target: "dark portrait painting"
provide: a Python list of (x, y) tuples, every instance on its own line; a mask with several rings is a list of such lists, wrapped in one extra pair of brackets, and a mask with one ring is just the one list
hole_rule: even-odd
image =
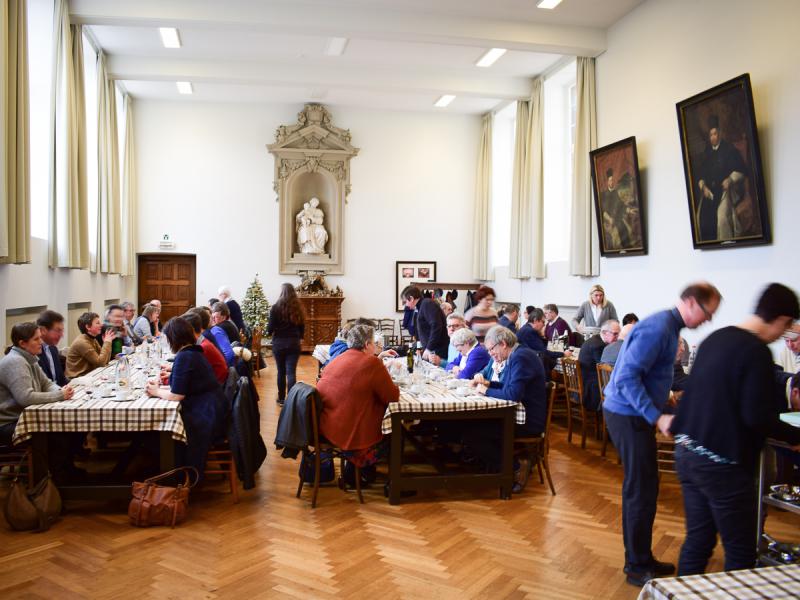
[(590, 156), (597, 223), (602, 256), (615, 256), (647, 254), (647, 241), (645, 227), (644, 207), (642, 202), (635, 137), (630, 137), (590, 152)]
[(676, 104), (677, 108), (694, 247), (704, 249), (770, 243), (771, 233), (761, 163), (755, 114), (749, 75), (745, 74)]

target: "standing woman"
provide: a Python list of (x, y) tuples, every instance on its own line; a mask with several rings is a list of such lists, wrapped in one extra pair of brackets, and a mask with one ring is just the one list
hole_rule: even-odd
[(177, 463), (182, 466), (191, 466), (196, 468), (201, 477), (205, 468), (206, 456), (216, 434), (221, 433), (221, 422), (224, 417), (225, 399), (222, 389), (215, 376), (211, 366), (205, 357), (201, 346), (197, 344), (192, 326), (184, 318), (174, 317), (166, 324), (163, 332), (175, 356), (169, 379), (169, 389), (162, 389), (156, 381), (148, 382), (146, 389), (149, 396), (177, 402), (181, 402), (181, 414), (187, 433), (187, 446), (178, 446), (180, 452)]
[(476, 305), (469, 309), (464, 315), (467, 326), (473, 331), (481, 344), (489, 329), (498, 323), (498, 318), (497, 313), (492, 306), (495, 299), (495, 291), (489, 286), (481, 285), (475, 293), (474, 298)]
[(108, 328), (102, 337), (102, 347), (96, 339), (100, 334), (103, 327), (98, 314), (91, 312), (85, 312), (78, 318), (78, 325), (81, 335), (72, 343), (67, 352), (65, 374), (69, 379), (84, 375), (98, 367), (107, 365), (110, 359), (112, 350), (112, 343), (116, 336), (116, 331), (112, 328)]
[(616, 309), (612, 303), (606, 298), (604, 290), (601, 285), (597, 284), (590, 289), (589, 300), (582, 303), (572, 320), (573, 328), (582, 333), (584, 332), (584, 328), (599, 328), (601, 324), (610, 319), (618, 320)]
[(305, 320), (302, 306), (292, 285), (288, 283), (283, 283), (279, 298), (271, 308), (267, 333), (272, 337), (272, 349), (277, 368), (278, 392), (277, 402), (282, 405), (288, 392), (296, 382), (296, 367), (300, 355), (301, 341), (304, 335), (304, 328)]

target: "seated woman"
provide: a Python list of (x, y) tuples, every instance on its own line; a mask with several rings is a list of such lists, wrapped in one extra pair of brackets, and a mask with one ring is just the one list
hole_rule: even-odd
[(478, 341), (482, 342), (487, 331), (498, 322), (497, 312), (493, 309), (493, 304), (495, 297), (495, 291), (491, 288), (482, 284), (474, 294), (474, 298), (476, 305), (469, 309), (464, 316), (467, 326), (474, 332), (477, 337)]
[(68, 400), (73, 396), (74, 390), (68, 385), (60, 387), (48, 378), (37, 362), (42, 349), (41, 329), (35, 323), (25, 322), (13, 326), (11, 333), (12, 345), (0, 362), (0, 445), (10, 445), (17, 422), (23, 410), (28, 406)]
[(116, 336), (116, 332), (112, 329), (108, 329), (102, 336), (102, 347), (95, 338), (102, 331), (102, 324), (98, 315), (92, 312), (86, 312), (80, 316), (77, 323), (81, 334), (67, 350), (65, 374), (69, 378), (75, 378), (86, 374), (98, 367), (107, 365), (110, 359), (112, 350), (112, 343)]
[(381, 424), (387, 405), (399, 399), (399, 389), (392, 381), (390, 375), (380, 359), (376, 357), (375, 332), (373, 327), (366, 325), (355, 325), (349, 330), (347, 340), (349, 349), (325, 367), (317, 388), (324, 404), (320, 420), (320, 434), (343, 450), (352, 451), (349, 460), (360, 468), (377, 462), (382, 441)]
[(133, 329), (133, 333), (141, 339), (151, 340), (153, 336), (151, 333), (151, 324), (155, 326), (156, 330), (155, 337), (159, 336), (158, 323), (160, 312), (159, 308), (151, 304), (147, 304), (144, 309), (141, 315), (134, 324)]
[(586, 328), (593, 330), (597, 330), (606, 321), (610, 319), (618, 320), (616, 309), (612, 303), (605, 296), (604, 288), (601, 285), (597, 284), (590, 288), (589, 299), (581, 304), (574, 316), (572, 322), (574, 329), (579, 332), (584, 333)]
[(458, 359), (446, 365), (446, 370), (451, 371), (460, 379), (471, 379), (477, 373), (481, 372), (489, 363), (491, 359), (485, 348), (479, 344), (475, 335), (470, 329), (463, 328), (455, 331), (451, 337), (451, 343), (458, 350), (459, 354)]
[(217, 347), (203, 335), (202, 320), (200, 315), (190, 310), (181, 317), (189, 323), (193, 329), (196, 341), (200, 346), (206, 359), (209, 363), (219, 384), (224, 386), (228, 376), (228, 369), (225, 358)]
[(187, 434), (187, 446), (178, 446), (177, 464), (183, 466), (191, 466), (196, 468), (202, 477), (205, 466), (207, 453), (214, 439), (222, 430), (221, 422), (224, 417), (223, 411), (227, 402), (221, 387), (214, 376), (211, 366), (204, 356), (202, 348), (196, 344), (193, 329), (187, 321), (179, 317), (174, 317), (166, 324), (163, 331), (175, 356), (169, 379), (169, 389), (162, 389), (157, 382), (150, 381), (147, 385), (146, 390), (149, 396), (177, 402), (181, 402), (181, 414)]

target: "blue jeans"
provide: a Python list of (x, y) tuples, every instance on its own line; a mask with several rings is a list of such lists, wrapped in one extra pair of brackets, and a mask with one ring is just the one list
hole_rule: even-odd
[(297, 338), (277, 339), (273, 339), (272, 351), (276, 362), (277, 371), (278, 401), (284, 401), (287, 391), (291, 389), (296, 382), (296, 368), (300, 354), (300, 340)]
[(675, 454), (677, 471), (682, 487), (686, 524), (686, 538), (681, 550), (678, 568), (678, 576), (703, 573), (712, 554), (719, 532), (725, 552), (725, 570), (750, 569), (756, 566), (757, 494), (755, 474), (740, 465), (720, 464), (676, 444)]

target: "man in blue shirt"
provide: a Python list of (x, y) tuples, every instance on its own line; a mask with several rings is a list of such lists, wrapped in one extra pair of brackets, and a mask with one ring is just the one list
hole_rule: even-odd
[(653, 425), (668, 436), (673, 415), (662, 414), (669, 397), (673, 368), (680, 332), (683, 327), (695, 328), (711, 319), (721, 300), (720, 292), (709, 283), (696, 283), (683, 290), (677, 307), (656, 313), (639, 322), (624, 342), (605, 392), (604, 415), (609, 432), (623, 464), (624, 476), (622, 495), (623, 533), (625, 548), (625, 569), (628, 583), (641, 586), (654, 577), (674, 573), (674, 565), (657, 561), (652, 553), (652, 529), (657, 507), (658, 481), (656, 442)]

